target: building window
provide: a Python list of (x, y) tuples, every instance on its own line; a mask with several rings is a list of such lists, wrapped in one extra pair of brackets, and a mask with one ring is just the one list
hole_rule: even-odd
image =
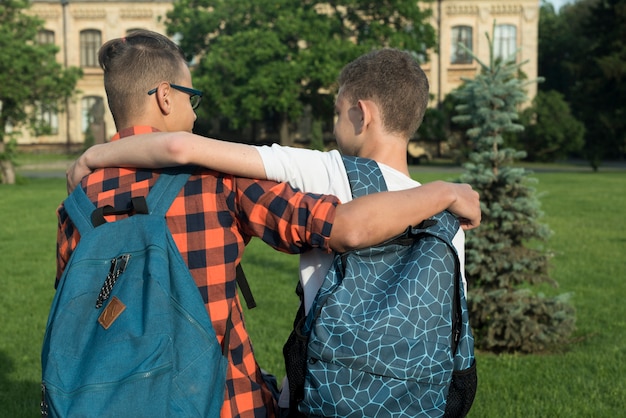
[(105, 110), (103, 97), (98, 96), (86, 96), (82, 98), (81, 114), (82, 124), (81, 128), (87, 145), (91, 145), (95, 143), (100, 143), (104, 142), (106, 133), (104, 119)]
[(497, 25), (495, 29), (494, 38), (494, 53), (495, 57), (505, 60), (515, 60), (517, 34), (516, 33), (516, 27), (513, 25)]
[[(451, 64), (472, 64), (473, 59), (470, 53), (473, 49), (472, 27), (468, 26), (453, 26), (452, 31), (451, 60)], [(461, 47), (462, 44), (465, 48)]]
[(54, 44), (55, 42), (55, 34), (53, 31), (49, 30), (40, 30), (37, 34), (36, 39), (37, 43), (41, 45), (48, 44)]
[(80, 32), (80, 58), (82, 67), (98, 67), (97, 53), (101, 45), (101, 32), (97, 30), (85, 30)]
[(36, 116), (37, 122), (35, 126), (35, 132), (37, 136), (48, 135), (54, 135), (58, 134), (58, 129), (59, 125), (58, 120), (58, 115), (55, 109), (52, 109), (42, 105), (40, 103), (37, 107), (37, 114)]

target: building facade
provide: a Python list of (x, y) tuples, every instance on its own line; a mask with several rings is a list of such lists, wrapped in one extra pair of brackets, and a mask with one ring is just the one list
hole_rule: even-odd
[(121, 37), (134, 29), (147, 29), (164, 33), (166, 28), (163, 23), (166, 14), (172, 7), (172, 0), (137, 0), (129, 1), (83, 0), (31, 0), (32, 5), (30, 12), (44, 20), (45, 31), (40, 34), (39, 42), (54, 42), (60, 49), (57, 58), (65, 66), (81, 67), (84, 76), (77, 83), (75, 96), (66, 103), (66, 112), (55, 115), (47, 114), (41, 116), (50, 122), (52, 135), (35, 136), (26, 129), (18, 139), (18, 144), (22, 147), (29, 147), (41, 149), (56, 149), (81, 150), (85, 143), (100, 143), (111, 137), (116, 131), (112, 116), (108, 110), (103, 82), (103, 74), (98, 63), (97, 54), (101, 45), (109, 39)]
[[(538, 76), (538, 38), (539, 0), (435, 0), (431, 5), (433, 11), (431, 23), (438, 33), (438, 53), (432, 51), (429, 58), (429, 63), (423, 67), (429, 78), (431, 91), (434, 96), (433, 104), (441, 102), (447, 94), (462, 84), (462, 78), (471, 78), (480, 72), (480, 65), (458, 44), (462, 44), (485, 63), (489, 62), (489, 45), (486, 33), (491, 38), (493, 32), (493, 46), (496, 57), (508, 58), (516, 53), (516, 62), (528, 62), (521, 68), (530, 80)], [(528, 95), (531, 100), (536, 94), (536, 83), (528, 86)]]
[[(147, 29), (165, 33), (164, 17), (173, 6), (173, 0), (31, 0), (32, 6), (29, 11), (44, 20), (45, 31), (39, 34), (39, 42), (53, 42), (61, 49), (57, 59), (66, 66), (82, 67), (83, 77), (78, 82), (76, 95), (66, 103), (66, 112), (58, 114), (42, 113), (41, 117), (47, 121), (52, 129), (50, 135), (36, 136), (25, 129), (18, 138), (20, 148), (80, 150), (87, 144), (104, 142), (115, 133), (115, 125), (106, 103), (102, 72), (97, 63), (97, 51), (106, 40), (122, 36), (136, 29)], [(422, 6), (432, 8), (432, 24), (438, 34), (438, 52), (431, 51), (424, 69), (429, 78), (434, 107), (441, 102), (447, 94), (462, 83), (462, 77), (472, 77), (480, 71), (480, 66), (458, 43), (463, 44), (481, 60), (488, 60), (489, 51), (486, 33), (491, 34), (495, 23), (494, 49), (499, 56), (507, 57), (517, 51), (517, 62), (528, 61), (522, 69), (531, 80), (537, 76), (537, 61), (539, 0), (435, 0)], [(531, 83), (528, 93), (530, 98), (534, 97), (537, 87)]]

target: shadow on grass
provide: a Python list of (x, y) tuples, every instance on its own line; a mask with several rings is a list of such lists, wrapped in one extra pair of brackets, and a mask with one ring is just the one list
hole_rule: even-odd
[(41, 382), (14, 380), (15, 365), (13, 359), (6, 353), (0, 351), (0, 415), (15, 418), (40, 416)]

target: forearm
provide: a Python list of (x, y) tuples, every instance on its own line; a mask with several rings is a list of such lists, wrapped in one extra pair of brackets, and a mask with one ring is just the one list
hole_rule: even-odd
[[(266, 179), (265, 167), (256, 147), (246, 144), (237, 143), (208, 138), (188, 133), (158, 133), (152, 137), (158, 141), (152, 156), (156, 163), (176, 163), (172, 165), (196, 165), (241, 177), (260, 179)], [(150, 139), (147, 134), (145, 139)]]
[(156, 132), (123, 138), (109, 143), (96, 145), (88, 149), (67, 171), (68, 192), (72, 190), (85, 175), (98, 168), (115, 167), (158, 168), (182, 165), (196, 165), (242, 177), (266, 179), (266, 175), (262, 159), (254, 146), (211, 139), (185, 132)]
[[(424, 220), (446, 209), (454, 208), (458, 204), (459, 194), (457, 190), (459, 185), (438, 181), (418, 187), (401, 191), (371, 194), (354, 200), (338, 207), (330, 238), (330, 247), (340, 252), (377, 244), (395, 236), (401, 233), (409, 226), (417, 225)], [(475, 196), (475, 202), (471, 202), (469, 210), (458, 211), (463, 215), (467, 214), (469, 220), (465, 218), (466, 229), (475, 228), (480, 222), (480, 211), (477, 193), (473, 192)]]
[(147, 168), (157, 168), (181, 165), (197, 165), (239, 176), (255, 178), (265, 178), (265, 171), (262, 161), (255, 147), (248, 145), (212, 139), (184, 132), (155, 132), (157, 133), (137, 135), (119, 140), (102, 146), (93, 147), (93, 152), (85, 152), (85, 164), (91, 169), (101, 168), (113, 166)]

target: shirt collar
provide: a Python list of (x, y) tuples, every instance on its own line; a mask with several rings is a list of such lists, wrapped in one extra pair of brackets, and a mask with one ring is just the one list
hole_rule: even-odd
[(156, 128), (148, 126), (144, 126), (138, 125), (139, 126), (134, 126), (127, 128), (125, 128), (117, 132), (110, 140), (113, 141), (126, 137), (130, 136), (143, 134), (157, 132), (161, 132)]

